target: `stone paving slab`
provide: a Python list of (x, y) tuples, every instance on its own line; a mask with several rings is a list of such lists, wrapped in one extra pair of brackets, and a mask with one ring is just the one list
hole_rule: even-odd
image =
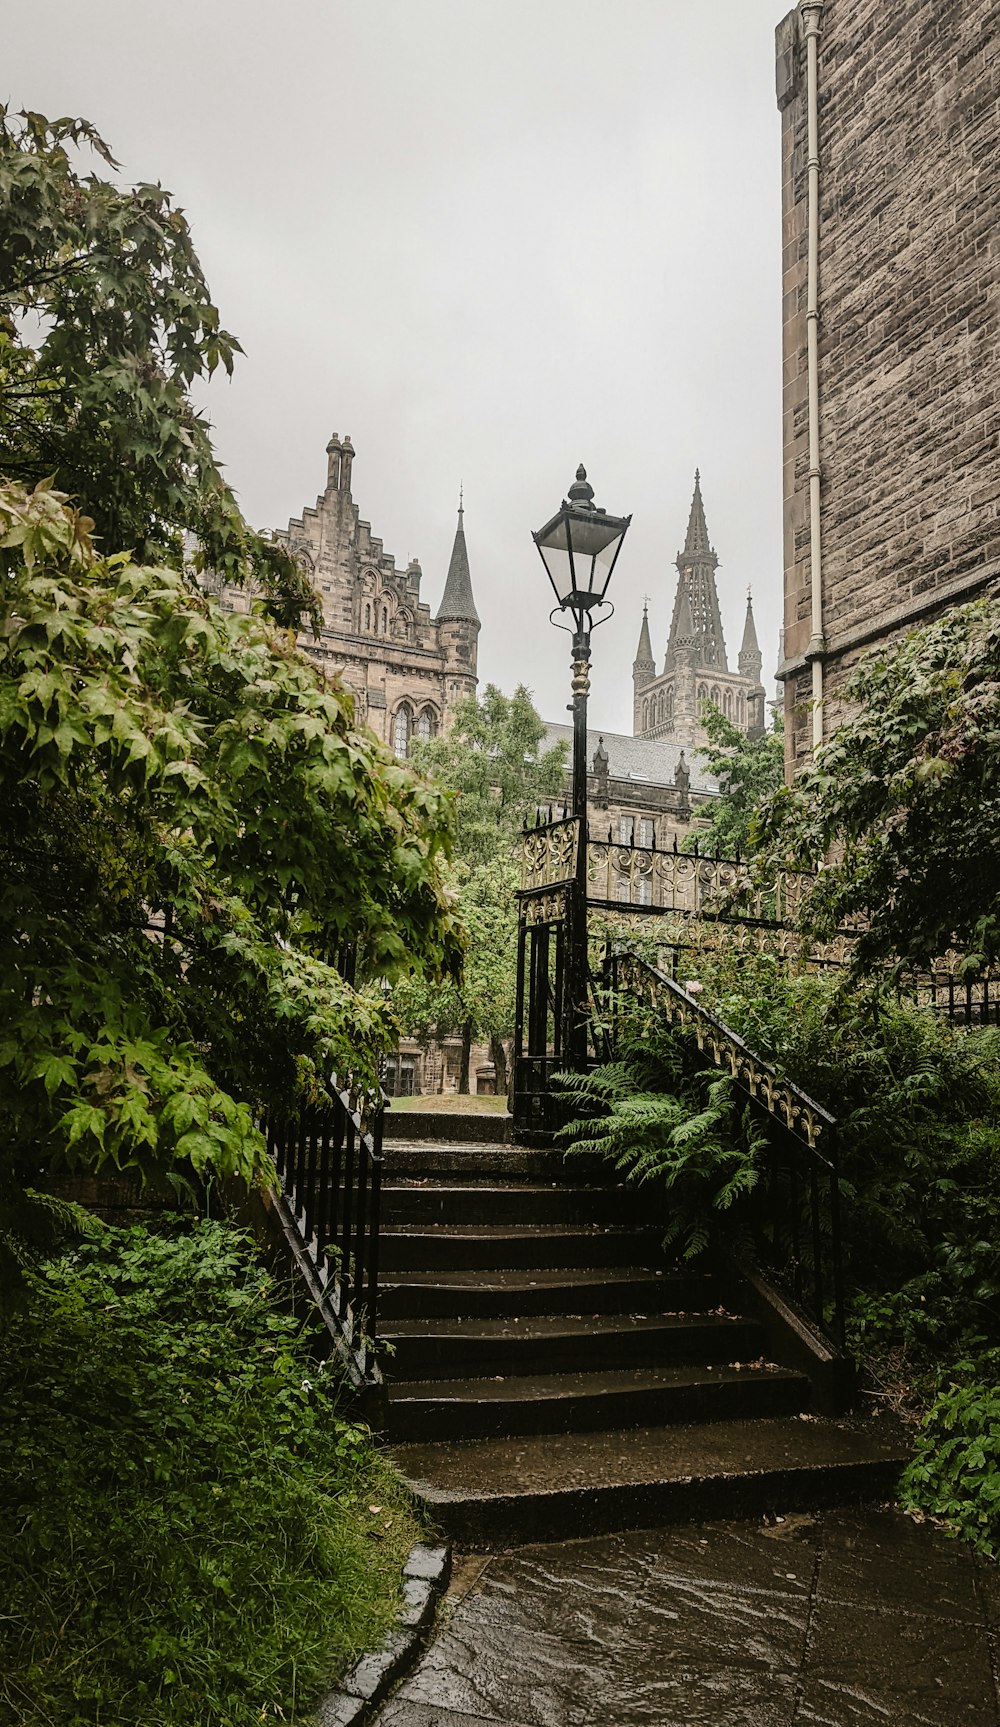
[(381, 1727), (932, 1727), (1000, 1727), (996, 1673), (1000, 1583), (996, 1569), (929, 1524), (918, 1524), (890, 1508), (849, 1509), (756, 1522), (705, 1523), (518, 1548), (457, 1559), (436, 1634), (418, 1665), (376, 1718)]

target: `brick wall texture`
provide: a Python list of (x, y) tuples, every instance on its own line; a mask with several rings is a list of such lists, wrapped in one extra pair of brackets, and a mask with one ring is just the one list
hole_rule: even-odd
[[(826, 735), (841, 712), (843, 681), (865, 648), (978, 593), (1000, 587), (1000, 0), (826, 0), (819, 51), (820, 250), (819, 257), (819, 366)], [(798, 12), (777, 27), (777, 92), (782, 115), (783, 409), (786, 715), (790, 770), (805, 758), (810, 738), (810, 670), (801, 661), (811, 634), (806, 300), (807, 286), (807, 157), (806, 56)]]

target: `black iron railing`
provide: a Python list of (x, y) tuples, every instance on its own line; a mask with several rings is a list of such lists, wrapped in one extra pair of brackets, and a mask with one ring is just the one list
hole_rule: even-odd
[(958, 1025), (1000, 1025), (1000, 978), (986, 974), (973, 977), (957, 976), (952, 969), (942, 970), (938, 969), (910, 983), (902, 990), (903, 999), (912, 999), (919, 1005), (929, 1007)]
[(276, 1204), (297, 1264), (357, 1384), (378, 1377), (375, 1352), (377, 1336), (379, 1218), (381, 1184), (383, 1100), (354, 1098), (331, 1077), (328, 1095), (292, 1120), (268, 1123), (268, 1141), (277, 1176)]
[(605, 973), (611, 1040), (615, 1039), (615, 1022), (624, 998), (645, 1005), (690, 1037), (693, 1049), (730, 1078), (758, 1116), (768, 1122), (768, 1153), (763, 1178), (745, 1206), (759, 1261), (784, 1284), (795, 1303), (839, 1346), (844, 1340), (844, 1304), (839, 1182), (835, 1118), (806, 1094), (759, 1058), (736, 1032), (702, 1006), (670, 977), (630, 952), (609, 954)]

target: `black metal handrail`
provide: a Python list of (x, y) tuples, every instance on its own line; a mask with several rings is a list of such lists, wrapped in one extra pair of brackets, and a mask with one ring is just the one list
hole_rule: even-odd
[(807, 1311), (818, 1327), (840, 1345), (844, 1337), (844, 1300), (836, 1120), (828, 1111), (755, 1054), (740, 1036), (667, 975), (633, 953), (621, 950), (609, 954), (605, 976), (613, 1011), (623, 993), (659, 1011), (671, 1024), (691, 1032), (700, 1054), (730, 1078), (755, 1111), (771, 1124), (766, 1180), (749, 1202), (749, 1214), (758, 1255), (787, 1285), (794, 1300)]
[(358, 1384), (378, 1379), (377, 1354), (378, 1261), (384, 1098), (356, 1098), (331, 1075), (327, 1094), (319, 1103), (305, 1107), (295, 1119), (268, 1123), (268, 1143), (278, 1182), (276, 1201), (303, 1275)]

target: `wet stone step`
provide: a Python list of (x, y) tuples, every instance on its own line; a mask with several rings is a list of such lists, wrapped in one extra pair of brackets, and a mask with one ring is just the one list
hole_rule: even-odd
[(792, 1418), (725, 1420), (704, 1424), (523, 1436), (460, 1443), (398, 1444), (391, 1453), (404, 1478), (449, 1538), (469, 1548), (565, 1538), (702, 1518), (743, 1517), (890, 1498), (909, 1451), (908, 1435), (891, 1420)]
[(389, 1439), (423, 1441), (489, 1438), (513, 1434), (575, 1432), (604, 1428), (785, 1415), (801, 1412), (808, 1402), (809, 1382), (799, 1373), (772, 1366), (739, 1368), (724, 1366), (639, 1368), (593, 1373), (586, 1372), (411, 1382), (389, 1389)]
[(407, 1181), (382, 1186), (381, 1215), (383, 1229), (402, 1224), (430, 1223), (498, 1225), (547, 1223), (584, 1224), (641, 1223), (648, 1219), (648, 1208), (634, 1190), (621, 1187), (572, 1185), (567, 1183), (475, 1184), (450, 1185), (440, 1182)]
[(654, 1365), (684, 1362), (750, 1362), (762, 1355), (763, 1343), (760, 1328), (751, 1321), (727, 1314), (628, 1314), (556, 1315), (522, 1319), (409, 1320), (388, 1325), (383, 1337), (390, 1349), (383, 1366), (387, 1379), (395, 1383), (412, 1378), (463, 1375), (550, 1373), (580, 1369), (613, 1369), (624, 1363)]
[(708, 1310), (719, 1304), (712, 1280), (708, 1276), (625, 1265), (579, 1268), (424, 1271), (399, 1271), (387, 1274), (381, 1282), (379, 1301), (383, 1328), (398, 1318), (447, 1317), (505, 1317), (582, 1312), (611, 1313)]
[(561, 1181), (577, 1182), (608, 1181), (609, 1167), (604, 1159), (576, 1158), (568, 1160), (562, 1151), (536, 1150), (508, 1145), (481, 1145), (397, 1144), (385, 1140), (383, 1147), (383, 1175), (388, 1183), (404, 1178), (481, 1182), (493, 1184), (525, 1181), (531, 1183)]
[(552, 1225), (491, 1227), (481, 1226), (442, 1226), (435, 1227), (403, 1226), (381, 1230), (379, 1250), (382, 1271), (449, 1269), (520, 1269), (531, 1267), (605, 1266), (655, 1262), (661, 1257), (663, 1230)]

